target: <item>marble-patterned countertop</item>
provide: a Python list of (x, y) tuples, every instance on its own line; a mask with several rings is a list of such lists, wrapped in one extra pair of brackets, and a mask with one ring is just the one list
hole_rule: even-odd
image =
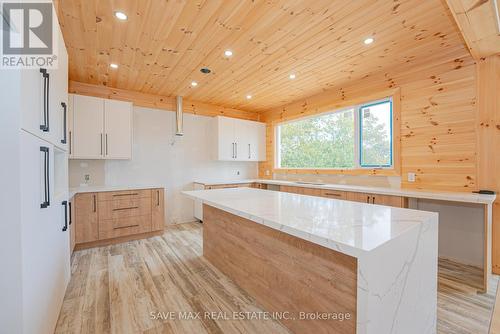
[(131, 190), (146, 189), (150, 189), (163, 188), (163, 186), (147, 184), (142, 184), (140, 185), (125, 185), (103, 186), (84, 186), (69, 188), (69, 199), (71, 199), (75, 194), (80, 193), (99, 192), (116, 191)]
[(436, 200), (471, 203), (484, 204), (491, 204), (496, 200), (496, 195), (486, 195), (469, 192), (447, 192), (424, 190), (418, 190), (387, 187), (361, 186), (356, 185), (336, 184), (321, 183), (293, 181), (266, 179), (244, 179), (240, 180), (209, 180), (205, 181), (199, 180), (193, 182), (208, 186), (224, 184), (239, 184), (256, 182), (266, 184), (312, 188), (345, 191), (370, 193), (386, 195), (400, 196), (412, 198), (432, 199)]
[(266, 190), (245, 188), (238, 188), (189, 191), (183, 191), (183, 194), (193, 199), (200, 200), (204, 203), (252, 221), (351, 256), (359, 258), (380, 246), (391, 242), (412, 231), (420, 229), (423, 223), (437, 223), (438, 214), (429, 212), (354, 202)]

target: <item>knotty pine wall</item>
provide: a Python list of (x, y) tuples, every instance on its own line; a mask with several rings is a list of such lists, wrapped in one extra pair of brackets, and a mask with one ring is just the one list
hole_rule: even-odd
[[(477, 90), (475, 62), (464, 47), (452, 49), (447, 56), (430, 62), (414, 66), (411, 71), (399, 72), (397, 68), (390, 71), (366, 75), (362, 80), (303, 99), (282, 107), (270, 110), (261, 115), (261, 121), (267, 122), (267, 161), (259, 163), (259, 175), (263, 178), (273, 175), (274, 147), (274, 125), (282, 121), (320, 113), (368, 100), (385, 92), (399, 92), (401, 97), (401, 119), (400, 123), (401, 147), (400, 154), (402, 187), (411, 188), (453, 191), (469, 191), (477, 189), (477, 169), (476, 100)], [(410, 183), (406, 181), (408, 172), (416, 172), (416, 182)]]
[[(478, 146), (478, 184), (481, 189), (490, 189), (500, 193), (500, 55), (494, 55), (485, 59), (481, 59), (478, 63), (478, 119), (477, 124)], [(498, 197), (493, 206), (492, 247), (492, 258), (493, 272), (500, 275), (500, 200)]]

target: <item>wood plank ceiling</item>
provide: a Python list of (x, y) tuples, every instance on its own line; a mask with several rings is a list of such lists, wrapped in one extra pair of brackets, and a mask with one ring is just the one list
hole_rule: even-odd
[[(58, 0), (58, 13), (70, 58), (70, 80), (153, 94), (169, 96), (182, 95), (189, 99), (243, 110), (264, 111), (344, 84), (389, 69), (403, 71), (437, 57), (450, 55), (458, 48), (463, 48), (463, 41), (445, 3), (440, 0), (386, 0), (382, 1), (368, 0), (347, 1), (343, 0), (198, 0), (194, 1), (136, 0)], [(128, 16), (128, 21), (119, 21), (114, 16), (114, 11), (124, 11)], [(200, 73), (201, 67), (209, 67), (213, 72), (207, 75)], [(373, 37), (376, 41), (368, 46), (362, 43), (368, 37)], [(233, 50), (233, 57), (223, 57), (226, 49)], [(109, 67), (109, 63), (117, 63), (120, 67), (114, 70)], [(198, 87), (191, 87), (191, 81), (198, 81)], [(291, 73), (297, 74), (293, 81), (288, 78)]]
[(460, 29), (472, 55), (477, 59), (500, 53), (500, 24), (495, 13), (500, 12), (500, 2), (491, 0), (446, 0), (449, 7)]

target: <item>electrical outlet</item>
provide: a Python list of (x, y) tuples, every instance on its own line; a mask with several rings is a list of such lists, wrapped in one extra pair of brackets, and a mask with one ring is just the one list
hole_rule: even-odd
[(85, 183), (89, 183), (90, 179), (90, 175), (89, 174), (85, 174), (84, 177)]
[(266, 176), (270, 176), (270, 171), (268, 170), (266, 170), (265, 173)]
[(236, 175), (240, 175), (240, 171), (238, 171), (237, 170)]
[(409, 172), (407, 178), (408, 182), (415, 182), (416, 176), (416, 174), (412, 172)]

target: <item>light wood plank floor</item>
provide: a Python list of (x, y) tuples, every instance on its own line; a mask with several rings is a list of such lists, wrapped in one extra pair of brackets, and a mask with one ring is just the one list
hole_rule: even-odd
[[(228, 320), (221, 317), (238, 312), (256, 312), (263, 311), (255, 301), (223, 275), (202, 257), (202, 225), (197, 222), (167, 227), (164, 236), (75, 252), (72, 264), (72, 278), (68, 287), (55, 332), (76, 334), (81, 333), (226, 333), (289, 333), (279, 322), (263, 319)], [(495, 291), (483, 295), (477, 294), (474, 286), (480, 284), (480, 271), (471, 267), (464, 267), (450, 261), (440, 260), (438, 311), (438, 333), (471, 333), (476, 334), (487, 333), (495, 298)], [(179, 312), (200, 312), (200, 319), (178, 320)], [(207, 317), (203, 312), (214, 312)], [(462, 281), (471, 282), (469, 286)], [(457, 275), (458, 271), (466, 274)]]

